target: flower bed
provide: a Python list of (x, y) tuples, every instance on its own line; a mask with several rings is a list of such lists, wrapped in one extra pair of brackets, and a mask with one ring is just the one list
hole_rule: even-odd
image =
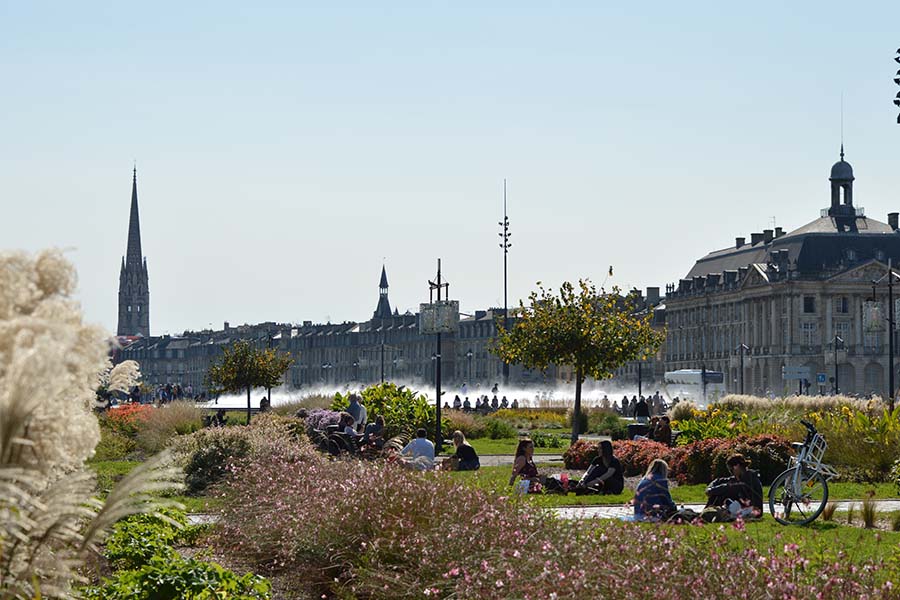
[[(614, 454), (622, 463), (626, 476), (642, 475), (652, 460), (659, 458), (669, 463), (671, 477), (682, 484), (708, 483), (715, 478), (729, 474), (725, 463), (731, 454), (742, 453), (751, 462), (751, 468), (758, 470), (764, 484), (769, 484), (787, 465), (791, 452), (790, 442), (782, 437), (768, 435), (702, 440), (674, 448), (653, 441), (613, 441)], [(567, 469), (585, 469), (598, 454), (598, 443), (580, 440), (570, 446), (563, 456)]]
[(277, 439), (234, 466), (223, 490), (223, 509), (215, 539), (217, 549), (233, 564), (244, 564), (265, 575), (282, 575), (284, 597), (447, 598), (588, 598), (593, 597), (681, 599), (686, 598), (892, 598), (892, 581), (899, 577), (897, 562), (874, 559), (849, 559), (836, 550), (816, 555), (791, 542), (765, 553), (755, 549), (751, 535), (735, 530), (742, 542), (711, 525), (701, 537), (690, 526), (652, 526), (615, 522), (589, 523), (554, 519), (524, 503), (492, 495), (439, 474), (410, 473), (392, 464), (330, 460), (314, 452), (307, 444)]

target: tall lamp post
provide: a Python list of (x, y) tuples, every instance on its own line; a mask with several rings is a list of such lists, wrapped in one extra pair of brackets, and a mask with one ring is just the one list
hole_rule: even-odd
[(470, 385), (472, 382), (472, 361), (473, 353), (470, 348), (465, 355), (467, 359), (468, 367), (468, 373), (467, 378)]
[[(507, 260), (508, 251), (511, 246), (509, 239), (511, 235), (509, 228), (509, 220), (507, 214), (507, 201), (506, 180), (504, 177), (503, 188), (503, 197), (504, 207), (503, 220), (498, 223), (502, 229), (499, 235), (503, 241), (499, 244), (503, 252), (503, 277), (504, 299), (504, 305), (503, 324), (504, 330), (508, 330), (509, 325), (508, 312)], [(509, 375), (509, 363), (503, 360), (503, 369), (502, 371), (504, 387), (508, 385)]]
[(875, 288), (883, 279), (887, 278), (888, 298), (888, 321), (889, 355), (888, 359), (889, 381), (889, 403), (890, 411), (893, 412), (894, 408), (895, 374), (894, 356), (895, 324), (894, 304), (893, 295), (893, 280), (892, 259), (888, 258), (888, 272), (880, 279), (872, 282), (873, 286), (873, 303), (875, 300)]
[(832, 341), (834, 356), (834, 388), (833, 392), (836, 396), (839, 392), (839, 380), (838, 357), (838, 350), (839, 344), (842, 348), (844, 341), (839, 335), (835, 335)]
[(740, 372), (740, 394), (743, 395), (744, 393), (744, 353), (749, 352), (750, 348), (746, 344), (742, 343), (739, 346), (740, 358), (740, 362), (739, 366)]

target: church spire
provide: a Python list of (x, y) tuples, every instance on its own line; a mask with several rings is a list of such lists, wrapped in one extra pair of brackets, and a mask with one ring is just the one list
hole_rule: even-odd
[(379, 288), (379, 299), (373, 318), (389, 319), (392, 315), (390, 304), (388, 298), (388, 282), (385, 268), (383, 265)]
[(141, 241), (138, 202), (136, 175), (136, 166), (133, 170), (133, 183), (131, 201), (130, 215), (128, 236), (126, 258), (126, 265), (129, 267), (141, 267), (143, 260)]
[(133, 176), (128, 237), (126, 254), (122, 259), (122, 265), (120, 270), (117, 336), (150, 336), (149, 319), (149, 291), (147, 263), (142, 253), (141, 242), (136, 177), (136, 166), (133, 171)]

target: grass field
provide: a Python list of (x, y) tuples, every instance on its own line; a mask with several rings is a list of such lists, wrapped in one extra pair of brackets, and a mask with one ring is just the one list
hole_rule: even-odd
[[(116, 483), (142, 462), (136, 461), (122, 460), (120, 461), (103, 461), (89, 462), (88, 466), (97, 473), (97, 490), (101, 496), (106, 496)], [(163, 494), (163, 495), (184, 505), (187, 513), (199, 513), (208, 512), (215, 509), (219, 500), (215, 498), (203, 496), (197, 497)]]
[[(481, 438), (467, 440), (473, 447), (479, 455), (505, 455), (514, 456), (516, 448), (518, 444), (518, 438), (506, 438), (498, 439)], [(535, 454), (550, 454), (559, 455), (563, 454), (569, 445), (569, 441), (565, 440), (562, 447), (556, 448), (535, 448)]]

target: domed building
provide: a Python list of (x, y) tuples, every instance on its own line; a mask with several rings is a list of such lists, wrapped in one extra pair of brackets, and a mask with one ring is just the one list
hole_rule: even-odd
[[(678, 283), (668, 286), (666, 298), (666, 370), (705, 369), (723, 372), (727, 391), (737, 392), (742, 384), (746, 393), (832, 393), (836, 385), (841, 393), (886, 395), (889, 387), (887, 285), (878, 285), (873, 298), (873, 281), (887, 282), (888, 262), (900, 265), (900, 237), (897, 213), (888, 213), (886, 223), (867, 217), (863, 209), (853, 205), (853, 168), (845, 159), (842, 145), (839, 159), (830, 171), (830, 206), (821, 210), (820, 217), (788, 233), (778, 228), (736, 238), (733, 247), (714, 251), (696, 261), (692, 269)], [(740, 346), (746, 347), (741, 374)]]

